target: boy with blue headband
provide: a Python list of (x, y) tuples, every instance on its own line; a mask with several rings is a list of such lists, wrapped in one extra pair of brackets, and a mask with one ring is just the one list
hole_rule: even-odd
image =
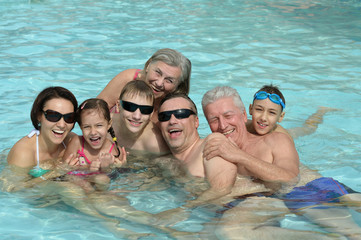
[(290, 134), (284, 128), (277, 124), (283, 120), (285, 114), (284, 110), (285, 106), (285, 99), (283, 95), (280, 90), (276, 87), (272, 85), (265, 85), (254, 95), (253, 102), (249, 107), (249, 113), (252, 117), (252, 120), (247, 122), (247, 130), (251, 133), (260, 135), (264, 135), (271, 132), (276, 131), (284, 133), (290, 136)]
[(281, 126), (278, 123), (282, 122), (285, 114), (284, 110), (286, 105), (285, 99), (279, 88), (272, 85), (265, 85), (259, 90), (255, 94), (253, 98), (253, 103), (249, 107), (249, 113), (253, 118), (246, 123), (247, 131), (253, 134), (260, 135), (264, 135), (271, 132), (275, 131), (279, 132), (284, 133), (289, 136), (293, 139), (294, 138), (311, 134), (316, 131), (318, 124), (322, 123), (324, 114), (331, 111), (335, 111), (337, 109), (326, 107), (320, 107), (317, 112), (311, 115), (305, 122), (303, 126), (290, 129), (286, 130)]

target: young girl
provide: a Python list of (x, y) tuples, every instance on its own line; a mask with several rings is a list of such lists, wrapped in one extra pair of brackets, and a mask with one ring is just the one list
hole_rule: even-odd
[[(101, 99), (92, 98), (85, 101), (81, 104), (77, 111), (77, 120), (83, 134), (83, 136), (74, 137), (69, 144), (69, 147), (67, 148), (63, 159), (65, 159), (71, 154), (76, 155), (76, 165), (81, 166), (78, 170), (70, 172), (67, 175), (72, 175), (73, 179), (77, 184), (82, 186), (87, 191), (93, 191), (93, 189), (89, 183), (89, 182), (95, 184), (96, 189), (103, 190), (107, 188), (110, 181), (109, 177), (105, 174), (114, 166), (120, 166), (125, 162), (126, 158), (125, 149), (120, 150), (117, 145), (117, 141), (114, 136), (114, 132), (111, 126), (112, 122), (107, 103)], [(108, 136), (108, 131), (113, 138), (113, 142)]]

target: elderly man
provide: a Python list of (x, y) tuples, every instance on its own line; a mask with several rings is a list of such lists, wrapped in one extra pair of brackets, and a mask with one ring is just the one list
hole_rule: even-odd
[[(211, 159), (218, 156), (225, 160), (237, 164), (239, 174), (251, 176), (256, 180), (279, 187), (283, 185), (282, 192), (288, 192), (285, 198), (290, 200), (285, 202), (289, 208), (296, 212), (301, 213), (308, 218), (331, 232), (339, 233), (352, 239), (358, 239), (361, 235), (360, 227), (355, 223), (347, 209), (343, 208), (326, 208), (320, 205), (324, 203), (338, 202), (338, 195), (344, 203), (351, 202), (359, 205), (360, 195), (351, 191), (333, 179), (323, 177), (316, 173), (305, 170), (301, 172), (299, 187), (292, 189), (297, 182), (299, 170), (299, 158), (293, 142), (286, 134), (275, 132), (260, 136), (249, 133), (246, 129), (247, 116), (241, 99), (236, 90), (230, 87), (223, 86), (214, 88), (205, 94), (202, 101), (203, 110), (214, 136), (211, 141), (207, 141), (204, 148), (204, 158)], [(321, 233), (313, 233), (301, 232), (272, 226), (268, 224), (260, 227), (260, 223), (275, 221), (278, 213), (282, 216), (286, 205), (276, 198), (257, 197), (248, 199), (224, 214), (223, 221), (218, 233), (224, 238), (235, 238), (242, 234), (245, 239), (289, 239), (291, 233), (293, 238), (299, 237), (303, 238), (308, 237), (320, 239), (329, 239), (329, 236)], [(291, 189), (284, 187), (291, 184)], [(330, 193), (335, 198), (329, 198)], [(301, 195), (306, 199), (299, 199)]]
[(204, 96), (202, 102), (202, 106), (206, 117), (212, 132), (217, 132), (222, 134), (217, 134), (211, 141), (207, 141), (204, 151), (204, 158), (209, 159), (219, 156), (238, 165), (238, 174), (251, 176), (267, 182), (288, 182), (296, 178), (299, 172), (299, 158), (293, 142), (287, 135), (277, 132), (273, 132), (262, 136), (249, 133), (246, 128), (247, 116), (245, 108), (239, 95), (235, 89), (228, 87), (218, 87), (207, 92)]
[[(231, 196), (238, 196), (267, 190), (263, 184), (257, 184), (252, 182), (249, 178), (245, 178), (237, 174), (237, 165), (218, 156), (211, 157), (207, 160), (203, 158), (202, 152), (206, 144), (216, 141), (220, 136), (224, 138), (224, 141), (228, 141), (223, 135), (217, 134), (212, 134), (201, 140), (197, 131), (199, 124), (196, 107), (192, 100), (184, 94), (172, 94), (166, 96), (161, 102), (158, 115), (159, 124), (162, 134), (172, 153), (175, 157), (187, 171), (191, 175), (204, 178), (209, 182), (210, 186), (209, 190), (201, 194), (196, 200), (189, 203), (185, 206), (190, 207), (216, 199), (219, 204), (220, 200), (230, 199), (226, 197), (221, 199), (218, 199), (224, 195)], [(281, 200), (264, 197), (257, 197), (242, 202), (242, 206), (240, 212), (236, 206), (235, 215), (228, 214), (229, 210), (224, 213), (223, 224), (216, 233), (222, 238), (235, 238), (239, 239), (241, 235), (247, 239), (267, 239), (267, 237), (281, 239), (283, 236), (288, 239), (291, 233), (292, 235), (301, 238), (306, 238), (316, 237), (311, 233), (302, 231), (298, 231), (276, 227), (260, 227), (260, 224), (275, 216), (275, 212), (282, 215), (289, 212)], [(273, 214), (263, 216), (259, 214), (267, 209), (272, 209)], [(182, 209), (176, 209), (179, 216)], [(230, 133), (236, 131), (234, 129), (227, 132)], [(211, 226), (212, 232), (215, 226)], [(294, 177), (291, 173), (290, 178)]]

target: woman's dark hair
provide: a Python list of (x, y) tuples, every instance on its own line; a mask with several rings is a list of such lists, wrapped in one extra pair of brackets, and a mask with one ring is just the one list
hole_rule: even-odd
[(33, 125), (35, 129), (39, 130), (39, 121), (38, 119), (42, 112), (45, 105), (48, 101), (53, 99), (60, 98), (68, 100), (72, 103), (74, 108), (74, 112), (76, 111), (78, 104), (78, 103), (74, 95), (67, 89), (62, 87), (56, 86), (54, 87), (50, 87), (46, 88), (39, 93), (34, 102), (32, 108), (30, 115), (31, 115), (31, 120)]

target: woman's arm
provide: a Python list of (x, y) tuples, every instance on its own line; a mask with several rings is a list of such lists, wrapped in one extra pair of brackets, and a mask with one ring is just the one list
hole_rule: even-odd
[(122, 90), (127, 83), (133, 80), (137, 69), (128, 69), (121, 72), (112, 79), (97, 97), (98, 98), (100, 98), (104, 100), (108, 103), (110, 109), (111, 108), (116, 104), (116, 103)]

